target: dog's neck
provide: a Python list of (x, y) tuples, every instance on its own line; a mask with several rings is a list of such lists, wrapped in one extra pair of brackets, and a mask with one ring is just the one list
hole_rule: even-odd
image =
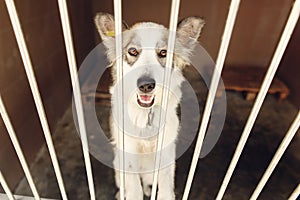
[(136, 127), (145, 128), (153, 126), (158, 126), (154, 120), (158, 115), (159, 117), (159, 109), (158, 109), (154, 107), (145, 109), (143, 108), (138, 107), (138, 105), (134, 104), (129, 104), (128, 107), (128, 114), (130, 119)]

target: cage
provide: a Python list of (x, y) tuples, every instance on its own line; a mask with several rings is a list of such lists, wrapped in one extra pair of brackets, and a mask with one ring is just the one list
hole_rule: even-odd
[[(189, 16), (202, 16), (205, 20), (205, 25), (198, 42), (204, 47), (216, 64), (215, 71), (209, 71), (211, 82), (207, 87), (202, 78), (193, 67), (187, 67), (184, 72), (185, 76), (194, 90), (198, 101), (200, 114), (196, 116), (189, 116), (188, 120), (197, 121), (198, 125), (196, 130), (192, 130), (188, 125), (181, 128), (179, 141), (184, 143), (188, 133), (193, 132), (194, 134), (187, 148), (176, 160), (175, 187), (176, 199), (278, 199), (297, 199), (300, 193), (299, 182), (299, 126), (300, 122), (299, 111), (300, 94), (299, 69), (300, 28), (298, 19), (300, 11), (300, 1), (263, 0), (259, 1), (198, 1), (194, 0), (182, 1), (107, 1), (81, 1), (77, 0), (67, 1), (6, 0), (0, 2), (0, 90), (1, 94), (0, 147), (0, 178), (1, 182), (0, 199), (38, 199), (42, 197), (46, 199), (114, 199), (117, 192), (112, 168), (104, 164), (84, 148), (81, 140), (87, 140), (84, 132), (93, 132), (95, 128), (80, 123), (89, 120), (80, 113), (82, 105), (93, 103), (102, 128), (108, 132), (109, 128), (108, 122), (111, 104), (108, 88), (112, 81), (108, 69), (98, 83), (91, 82), (94, 71), (83, 72), (80, 81), (77, 73), (88, 55), (101, 41), (94, 24), (94, 17), (97, 12), (106, 12), (120, 17), (119, 24), (124, 19), (130, 27), (137, 22), (151, 21), (161, 24), (168, 28), (170, 20), (177, 21)], [(226, 96), (226, 115), (224, 126), (214, 147), (206, 157), (198, 159), (201, 149), (214, 100), (220, 96)], [(220, 76), (223, 81), (226, 92), (220, 93), (217, 89)], [(82, 137), (78, 137), (76, 121)], [(96, 86), (96, 94), (89, 89)], [(195, 108), (189, 107), (187, 113)], [(111, 149), (106, 149), (108, 155)]]

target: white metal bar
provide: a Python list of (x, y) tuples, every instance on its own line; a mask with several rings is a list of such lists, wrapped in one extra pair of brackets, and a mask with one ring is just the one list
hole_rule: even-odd
[[(161, 108), (160, 115), (159, 127), (165, 122), (166, 118), (168, 101), (170, 84), (173, 59), (173, 54), (175, 46), (175, 42), (177, 26), (179, 10), (180, 6), (180, 0), (172, 0), (170, 19), (169, 26), (168, 45), (167, 50), (166, 65), (164, 73), (163, 91)], [(157, 191), (157, 187), (158, 181), (159, 171), (161, 160), (161, 154), (163, 143), (165, 131), (165, 127), (164, 127), (162, 132), (159, 132), (158, 138), (157, 141), (157, 145), (155, 159), (154, 174), (151, 195), (151, 200), (155, 200)]]
[(267, 182), (278, 163), (288, 146), (299, 128), (300, 124), (300, 111), (299, 111), (293, 123), (289, 129), (287, 133), (279, 147), (274, 156), (268, 167), (260, 181), (255, 190), (250, 198), (250, 200), (256, 200)]
[(10, 18), (16, 38), (24, 65), (27, 76), (33, 96), (34, 100), (38, 113), (47, 144), (52, 162), (58, 183), (61, 194), (63, 199), (66, 200), (67, 197), (62, 177), (57, 158), (50, 131), (46, 115), (44, 109), (41, 97), (39, 91), (34, 72), (33, 68), (29, 54), (25, 41), (21, 26), (16, 9), (15, 5), (13, 0), (5, 0), (8, 10)]
[(187, 200), (191, 187), (200, 154), (204, 138), (206, 132), (214, 101), (216, 93), (224, 63), (227, 52), (235, 21), (239, 8), (240, 0), (232, 0), (231, 3), (222, 39), (216, 63), (216, 66), (213, 75), (207, 99), (199, 132), (195, 149), (192, 160), (190, 169), (183, 196), (182, 200)]
[(293, 7), (283, 33), (281, 37), (270, 65), (268, 70), (266, 74), (259, 92), (246, 124), (239, 142), (231, 162), (227, 171), (216, 199), (220, 200), (223, 196), (227, 187), (231, 177), (238, 162), (240, 156), (246, 143), (248, 137), (256, 119), (265, 97), (272, 81), (279, 64), (287, 45), (295, 26), (297, 21), (299, 17), (300, 9), (300, 0), (296, 0)]
[(0, 173), (0, 182), (9, 200), (13, 200), (15, 199), (5, 180), (5, 178), (3, 176), (1, 170)]
[(87, 176), (90, 195), (91, 200), (96, 200), (95, 191), (91, 162), (89, 152), (89, 148), (86, 129), (86, 125), (85, 121), (83, 108), (82, 104), (82, 100), (79, 81), (78, 79), (77, 64), (76, 62), (74, 48), (69, 18), (67, 5), (66, 0), (58, 0), (58, 2), (63, 31), (65, 44), (66, 48), (68, 62), (69, 64), (69, 68), (71, 79), (76, 110), (78, 119), (80, 135), (82, 141), (84, 158), (86, 169)]
[(298, 184), (298, 185), (295, 189), (290, 196), (288, 200), (296, 200), (300, 195), (300, 184)]
[(24, 155), (22, 151), (21, 147), (19, 143), (13, 127), (11, 123), (10, 119), (4, 105), (1, 95), (0, 96), (0, 113), (4, 122), (5, 125), (8, 131), (8, 133), (13, 144), (15, 150), (19, 159), (23, 170), (28, 181), (30, 187), (35, 198), (35, 199), (39, 200), (40, 198), (32, 177)]
[(120, 200), (124, 200), (125, 198), (125, 174), (124, 169), (125, 171), (124, 144), (124, 107), (123, 88), (124, 90), (123, 83), (123, 78), (122, 55), (122, 0), (114, 0), (114, 10), (115, 28), (116, 56), (117, 78), (118, 83), (117, 86), (117, 91), (118, 95), (117, 102), (118, 108), (117, 106), (118, 120), (119, 125), (118, 132), (118, 140), (120, 145), (119, 162), (120, 171), (119, 175), (120, 181), (120, 189), (119, 187)]

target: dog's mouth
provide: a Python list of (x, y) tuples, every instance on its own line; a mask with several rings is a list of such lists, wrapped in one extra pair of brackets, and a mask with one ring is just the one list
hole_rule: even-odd
[(152, 106), (154, 104), (155, 96), (154, 94), (137, 94), (137, 102), (139, 105), (140, 106), (144, 108), (148, 108)]

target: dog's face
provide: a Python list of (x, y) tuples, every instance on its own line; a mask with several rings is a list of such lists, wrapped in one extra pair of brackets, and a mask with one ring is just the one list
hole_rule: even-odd
[[(123, 41), (123, 52), (122, 56), (123, 64), (124, 87), (125, 94), (131, 103), (136, 105), (141, 108), (146, 109), (150, 108), (157, 104), (161, 103), (164, 73), (166, 63), (168, 36), (169, 34), (167, 29), (161, 25), (149, 22), (135, 24), (135, 25), (130, 28), (123, 22), (123, 33), (122, 37)], [(204, 23), (202, 19), (195, 17), (191, 17), (181, 21), (178, 25), (178, 34), (176, 39), (175, 46), (171, 80), (170, 91), (178, 90), (183, 79), (181, 73), (181, 71), (185, 65), (189, 64), (189, 58), (192, 52), (194, 46), (197, 41)], [(116, 74), (115, 63), (116, 58), (115, 47), (115, 37), (114, 33), (115, 27), (113, 15), (100, 13), (95, 18), (95, 22), (100, 35), (107, 50), (107, 56), (113, 68), (113, 74)]]

